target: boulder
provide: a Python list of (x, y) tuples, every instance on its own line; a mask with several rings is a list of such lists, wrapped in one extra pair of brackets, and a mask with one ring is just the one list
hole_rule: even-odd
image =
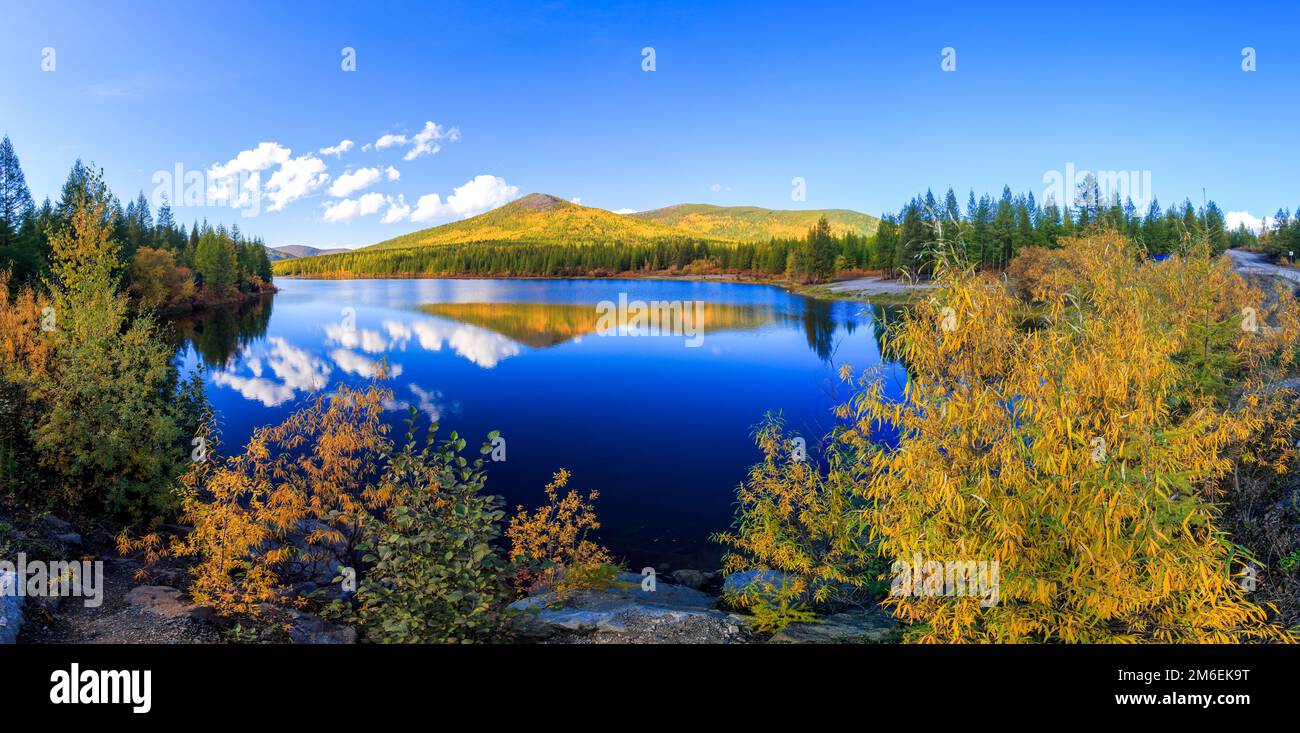
[(72, 534), (75, 533), (74, 527), (68, 522), (51, 514), (44, 514), (38, 520), (54, 535)]
[(47, 534), (66, 546), (75, 548), (82, 546), (82, 537), (70, 523), (52, 514), (46, 514), (39, 517), (38, 521), (44, 528)]
[(184, 617), (201, 618), (204, 614), (204, 609), (181, 600), (181, 591), (175, 588), (166, 586), (138, 586), (127, 593), (124, 600), (128, 605), (153, 614), (169, 618), (180, 618)]
[(718, 577), (717, 573), (703, 571), (691, 569), (681, 569), (669, 573), (669, 579), (674, 583), (698, 590), (704, 590), (712, 586)]
[(875, 608), (867, 610), (854, 610), (827, 616), (816, 622), (791, 624), (770, 639), (768, 643), (787, 644), (830, 644), (893, 643), (902, 640), (898, 622), (884, 610)]
[(296, 644), (352, 644), (357, 642), (357, 632), (353, 627), (333, 624), (315, 615), (295, 609), (289, 609), (292, 618), (289, 633), (290, 639)]
[(723, 584), (723, 593), (738, 594), (752, 587), (760, 591), (769, 587), (782, 588), (788, 583), (792, 582), (791, 578), (782, 572), (773, 570), (749, 570), (726, 575)]
[(18, 577), (14, 571), (6, 571), (0, 574), (0, 645), (15, 643), (19, 632), (24, 622), (23, 609), (24, 596), (19, 594)]
[(729, 643), (744, 640), (745, 621), (741, 617), (717, 610), (717, 599), (697, 590), (679, 585), (659, 583), (654, 591), (642, 590), (640, 574), (624, 573), (618, 576), (614, 584), (603, 590), (578, 590), (558, 599), (552, 591), (540, 591), (509, 606), (515, 613), (515, 628), (518, 641), (542, 641), (564, 643)]

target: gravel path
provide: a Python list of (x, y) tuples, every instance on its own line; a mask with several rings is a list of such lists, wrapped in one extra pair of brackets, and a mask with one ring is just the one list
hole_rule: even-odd
[(1284, 267), (1268, 263), (1261, 254), (1240, 250), (1228, 249), (1226, 254), (1232, 258), (1238, 271), (1250, 275), (1262, 275), (1283, 278), (1300, 285), (1300, 269)]

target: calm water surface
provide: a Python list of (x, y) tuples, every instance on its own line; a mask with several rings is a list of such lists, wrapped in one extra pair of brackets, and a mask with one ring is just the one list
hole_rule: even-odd
[[(397, 438), (411, 406), (441, 424), (440, 436), (456, 429), (475, 448), (495, 428), (506, 440), (506, 461), (489, 464), (488, 489), (514, 504), (538, 505), (550, 475), (560, 467), (572, 470), (574, 488), (600, 490), (601, 539), (631, 566), (716, 567), (719, 552), (707, 535), (731, 525), (735, 487), (759, 456), (750, 431), (766, 412), (782, 412), (790, 429), (805, 435), (810, 448), (835, 424), (831, 408), (846, 395), (835, 373), (846, 362), (859, 370), (880, 364), (880, 326), (886, 314), (876, 305), (812, 300), (772, 287), (731, 283), (636, 280), (277, 280), (279, 293), (236, 314), (222, 313), (176, 324), (183, 341), (179, 357), (184, 368), (206, 365), (208, 394), (219, 416), (225, 446), (241, 445), (256, 426), (278, 422), (315, 389), (364, 384), (381, 359), (390, 364), (394, 397), (389, 414)], [(702, 343), (690, 348), (687, 336), (598, 336), (596, 303), (617, 300), (622, 293), (630, 300), (704, 301), (706, 318)], [(900, 366), (886, 364), (888, 390), (900, 393), (905, 376)]]

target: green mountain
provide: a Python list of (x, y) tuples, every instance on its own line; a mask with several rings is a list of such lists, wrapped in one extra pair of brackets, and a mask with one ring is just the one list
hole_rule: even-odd
[(464, 220), (426, 229), (391, 239), (361, 250), (399, 249), (437, 245), (481, 243), (524, 243), (582, 245), (605, 244), (638, 245), (681, 239), (724, 241), (724, 237), (702, 236), (698, 233), (618, 214), (602, 209), (578, 205), (547, 194), (533, 193), (491, 211)]
[(802, 238), (821, 216), (826, 216), (835, 234), (854, 233), (865, 236), (874, 233), (879, 223), (878, 217), (844, 209), (808, 210), (774, 210), (750, 206), (736, 206), (728, 207), (703, 204), (680, 204), (636, 213), (629, 216), (645, 221), (669, 226), (702, 235), (737, 241), (766, 241), (775, 238)]
[(681, 272), (743, 271), (783, 272), (787, 259), (785, 243), (770, 244), (772, 237), (799, 239), (824, 214), (837, 232), (874, 232), (878, 219), (846, 210), (775, 211), (753, 207), (676, 206), (635, 215), (624, 215), (597, 208), (581, 206), (547, 194), (533, 193), (484, 214), (407, 234), (362, 249), (275, 261), (272, 266), (277, 275), (317, 277), (347, 277), (425, 275), (543, 276), (606, 275), (630, 272), (671, 270)]

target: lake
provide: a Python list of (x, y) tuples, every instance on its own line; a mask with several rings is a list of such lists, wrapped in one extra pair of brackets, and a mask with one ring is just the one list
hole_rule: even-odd
[[(720, 553), (707, 536), (731, 525), (736, 487), (759, 456), (750, 433), (766, 412), (782, 412), (789, 429), (805, 436), (811, 453), (836, 422), (831, 409), (846, 396), (836, 372), (846, 362), (859, 371), (880, 364), (881, 323), (894, 316), (879, 305), (809, 299), (776, 287), (725, 282), (594, 279), (534, 280), (444, 279), (281, 280), (278, 293), (234, 312), (217, 312), (176, 323), (179, 362), (185, 371), (205, 364), (207, 388), (228, 452), (243, 444), (256, 426), (278, 422), (314, 391), (366, 383), (378, 364), (388, 362), (394, 399), (388, 412), (398, 440), (411, 407), (441, 424), (440, 437), (455, 429), (466, 439), (475, 456), (488, 431), (499, 430), (505, 441), (505, 460), (488, 464), (488, 490), (505, 497), (509, 507), (539, 505), (551, 473), (562, 467), (573, 472), (572, 488), (600, 491), (596, 507), (603, 525), (599, 539), (631, 567), (716, 568)], [(679, 302), (686, 304), (685, 329), (660, 335), (602, 329), (600, 303)], [(889, 391), (899, 395), (906, 375), (897, 364), (884, 364)], [(689, 313), (702, 315), (703, 329), (692, 333)]]

